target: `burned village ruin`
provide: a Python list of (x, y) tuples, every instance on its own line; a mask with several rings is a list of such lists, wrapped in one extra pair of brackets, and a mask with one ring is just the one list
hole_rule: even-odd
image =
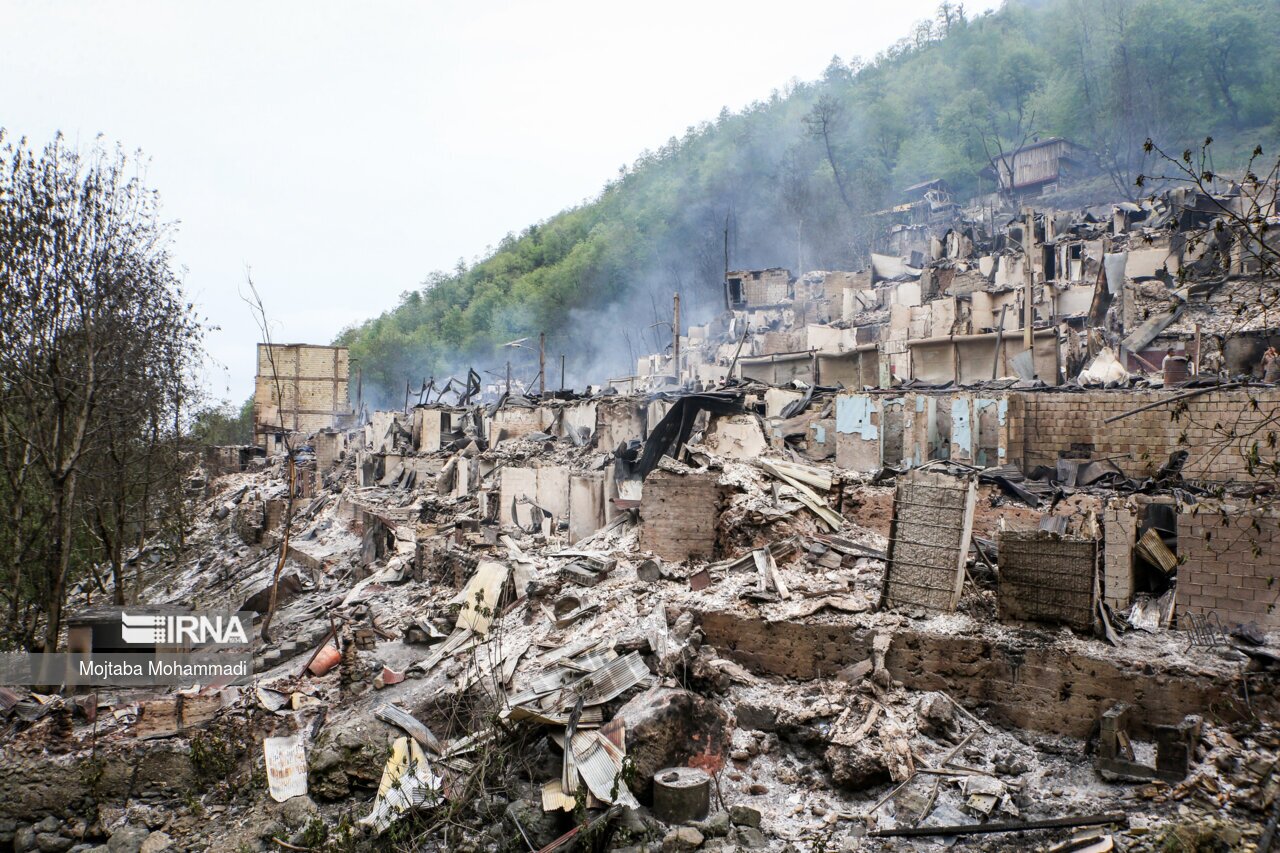
[[(971, 15), (952, 2), (873, 62), (832, 60), (820, 82), (798, 83), (644, 154), (595, 196), (402, 293), (398, 307), (332, 334), (300, 323), (348, 311), (322, 287), (293, 283), (283, 299), (270, 258), (233, 288), (249, 338), (225, 373), (253, 396), (241, 407), (208, 405), (215, 321), (202, 317), (139, 157), (58, 134), (43, 150), (0, 132), (0, 853), (410, 853), (706, 853), (977, 849), (1063, 853), (1280, 851), (1280, 158), (1191, 128), (1125, 136), (1129, 161), (1080, 128), (1154, 105), (1120, 94), (1184, 72), (1121, 11), (1091, 30), (1088, 2), (1010, 0)], [(1271, 140), (1280, 71), (1246, 92), (1231, 52), (1275, 53), (1238, 33), (1193, 44), (1208, 127)], [(957, 99), (931, 119), (928, 145), (892, 147), (873, 98), (915, 56), (911, 86), (945, 71), (1014, 92), (1014, 102)], [(304, 217), (280, 242), (329, 264), (356, 245), (367, 263), (348, 293), (398, 269), (368, 229), (415, 231), (390, 205), (354, 225), (339, 238)], [(1059, 68), (1004, 39), (1044, 23), (1038, 42), (1080, 37), (1079, 68)], [(998, 72), (929, 58), (938, 44), (999, 44)], [(320, 174), (343, 205), (387, 206), (386, 187)], [(1134, 63), (1100, 65), (1088, 39), (1135, 46)], [(421, 207), (419, 178), (407, 164), (396, 188)], [(1206, 1), (1165, 27), (1165, 39), (1207, 8)], [(1250, 0), (1249, 22), (1276, 12)]]
[[(209, 849), (307, 849), (343, 835), (375, 841), (403, 824), (436, 825), (438, 849), (570, 849), (579, 837), (609, 838), (610, 849), (889, 849), (951, 837), (1004, 849), (1137, 850), (1189, 815), (1245, 849), (1269, 849), (1276, 806), (1277, 518), (1262, 496), (1272, 483), (1249, 449), (1276, 427), (1276, 326), (1266, 310), (1232, 312), (1234, 299), (1262, 300), (1278, 283), (1267, 249), (1249, 251), (1246, 223), (1274, 220), (1275, 185), (1236, 185), (1220, 195), (1180, 189), (1139, 204), (1063, 212), (1024, 203), (1012, 217), (963, 209), (934, 181), (882, 216), (883, 248), (864, 271), (731, 270), (724, 283), (725, 309), (711, 323), (680, 328), (669, 349), (586, 391), (483, 386), (479, 377), (422, 389), (398, 411), (355, 411), (347, 352), (337, 347), (261, 344), (253, 445), (207, 448), (196, 480), (201, 506), (187, 552), (141, 551), (131, 558), (160, 565), (145, 600), (263, 613), (278, 594), (270, 643), (255, 643), (252, 680), (165, 692), (0, 690), (7, 730), (1, 816), (18, 851), (112, 829), (132, 840), (205, 838)], [(93, 645), (104, 621), (86, 585), (68, 630)], [(57, 820), (90, 796), (100, 803), (98, 829)], [(214, 793), (209, 804), (167, 819), (164, 804)], [(247, 802), (234, 790), (266, 768)]]

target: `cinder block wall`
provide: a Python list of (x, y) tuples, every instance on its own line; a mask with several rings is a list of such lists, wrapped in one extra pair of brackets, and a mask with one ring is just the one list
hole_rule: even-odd
[(1106, 502), (1103, 512), (1104, 545), (1103, 564), (1103, 596), (1108, 605), (1116, 609), (1127, 607), (1132, 598), (1134, 582), (1133, 571), (1133, 550), (1136, 540), (1137, 521), (1134, 511), (1124, 499), (1113, 498)]
[(265, 435), (277, 430), (283, 413), (283, 427), (307, 435), (335, 424), (336, 418), (350, 412), (348, 351), (344, 348), (313, 345), (274, 345), (269, 353), (266, 344), (258, 344), (258, 368), (255, 387), (255, 441), (260, 446), (267, 446)]
[[(1019, 426), (1010, 430), (1010, 449), (1021, 439), (1023, 469), (1029, 471), (1038, 465), (1054, 466), (1061, 455), (1075, 445), (1089, 449), (1093, 459), (1129, 454), (1133, 457), (1113, 460), (1127, 475), (1139, 477), (1154, 473), (1176, 449), (1191, 451), (1185, 472), (1187, 476), (1211, 480), (1244, 479), (1248, 476), (1240, 445), (1266, 439), (1264, 435), (1247, 437), (1244, 441), (1229, 446), (1218, 423), (1239, 433), (1280, 409), (1280, 388), (1254, 388), (1213, 392), (1185, 401), (1186, 408), (1175, 421), (1172, 416), (1180, 404), (1167, 404), (1106, 425), (1105, 419), (1153, 402), (1166, 400), (1182, 392), (1176, 390), (1128, 391), (1090, 391), (1081, 393), (1023, 392), (1009, 395), (1021, 403), (1010, 407), (1009, 416), (1021, 420)], [(1251, 398), (1258, 400), (1258, 412), (1253, 410)]]
[(1224, 624), (1255, 622), (1266, 630), (1280, 629), (1280, 525), (1275, 518), (1252, 513), (1231, 513), (1225, 517), (1217, 511), (1202, 510), (1197, 514), (1183, 513), (1178, 516), (1178, 552), (1183, 564), (1179, 567), (1175, 600), (1177, 614), (1193, 613), (1203, 615), (1214, 611)]

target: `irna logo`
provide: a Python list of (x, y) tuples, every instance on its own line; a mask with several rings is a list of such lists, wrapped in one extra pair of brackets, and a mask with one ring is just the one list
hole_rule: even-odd
[(196, 646), (249, 644), (248, 633), (245, 626), (246, 614), (232, 613), (219, 613), (207, 615), (185, 614), (131, 614), (121, 611), (122, 640), (127, 644), (150, 645), (191, 645)]

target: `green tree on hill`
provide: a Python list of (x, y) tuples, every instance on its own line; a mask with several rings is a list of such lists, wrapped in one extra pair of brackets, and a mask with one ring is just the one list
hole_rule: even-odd
[[(878, 225), (870, 214), (898, 202), (900, 190), (923, 179), (944, 178), (962, 198), (993, 188), (983, 169), (1029, 140), (1061, 135), (1085, 147), (1101, 177), (1092, 187), (1099, 202), (1135, 196), (1134, 179), (1152, 164), (1142, 144), (1149, 136), (1172, 151), (1211, 135), (1221, 141), (1219, 172), (1243, 166), (1253, 145), (1279, 139), (1280, 68), (1270, 47), (1280, 42), (1280, 12), (1273, 0), (1011, 0), (997, 11), (967, 18), (959, 4), (943, 3), (936, 16), (870, 61), (832, 61), (817, 81), (795, 84), (735, 113), (728, 110), (641, 156), (606, 184), (597, 198), (504, 238), (485, 260), (432, 276), (387, 313), (341, 333), (370, 388), (403, 389), (404, 382), (502, 363), (501, 342), (545, 331), (556, 334), (573, 322), (574, 359), (604, 372), (634, 370), (622, 333), (638, 341), (655, 321), (650, 304), (666, 304), (675, 289), (685, 296), (690, 322), (700, 322), (720, 307), (726, 225), (732, 267), (797, 266), (813, 269), (861, 268)], [(593, 328), (583, 328), (583, 317), (608, 318)]]

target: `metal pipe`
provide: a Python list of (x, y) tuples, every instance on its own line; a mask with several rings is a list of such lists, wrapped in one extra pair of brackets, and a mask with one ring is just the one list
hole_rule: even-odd
[(1000, 361), (1001, 347), (1003, 337), (1005, 322), (1005, 317), (1009, 303), (1002, 304), (999, 322), (996, 332), (996, 339), (995, 350), (993, 360), (992, 381), (996, 381)]
[(1024, 236), (1024, 249), (1026, 261), (1024, 307), (1024, 346), (1030, 351), (1033, 347), (1034, 307), (1034, 264), (1032, 256), (1032, 250), (1035, 246), (1034, 221), (1034, 209), (1029, 207), (1026, 210), (1026, 232)]
[(1123, 813), (1107, 813), (1030, 821), (1000, 822), (952, 826), (920, 827), (900, 827), (891, 829), (875, 830), (867, 833), (868, 837), (924, 837), (942, 835), (959, 835), (1026, 831), (1030, 830), (1080, 827), (1112, 824), (1127, 825), (1128, 817)]
[(1235, 382), (1221, 385), (1217, 385), (1200, 388), (1162, 400), (1147, 404), (1103, 420), (1106, 425), (1114, 422), (1145, 411), (1169, 404), (1192, 398), (1215, 391), (1229, 390), (1238, 387), (1244, 383)]

